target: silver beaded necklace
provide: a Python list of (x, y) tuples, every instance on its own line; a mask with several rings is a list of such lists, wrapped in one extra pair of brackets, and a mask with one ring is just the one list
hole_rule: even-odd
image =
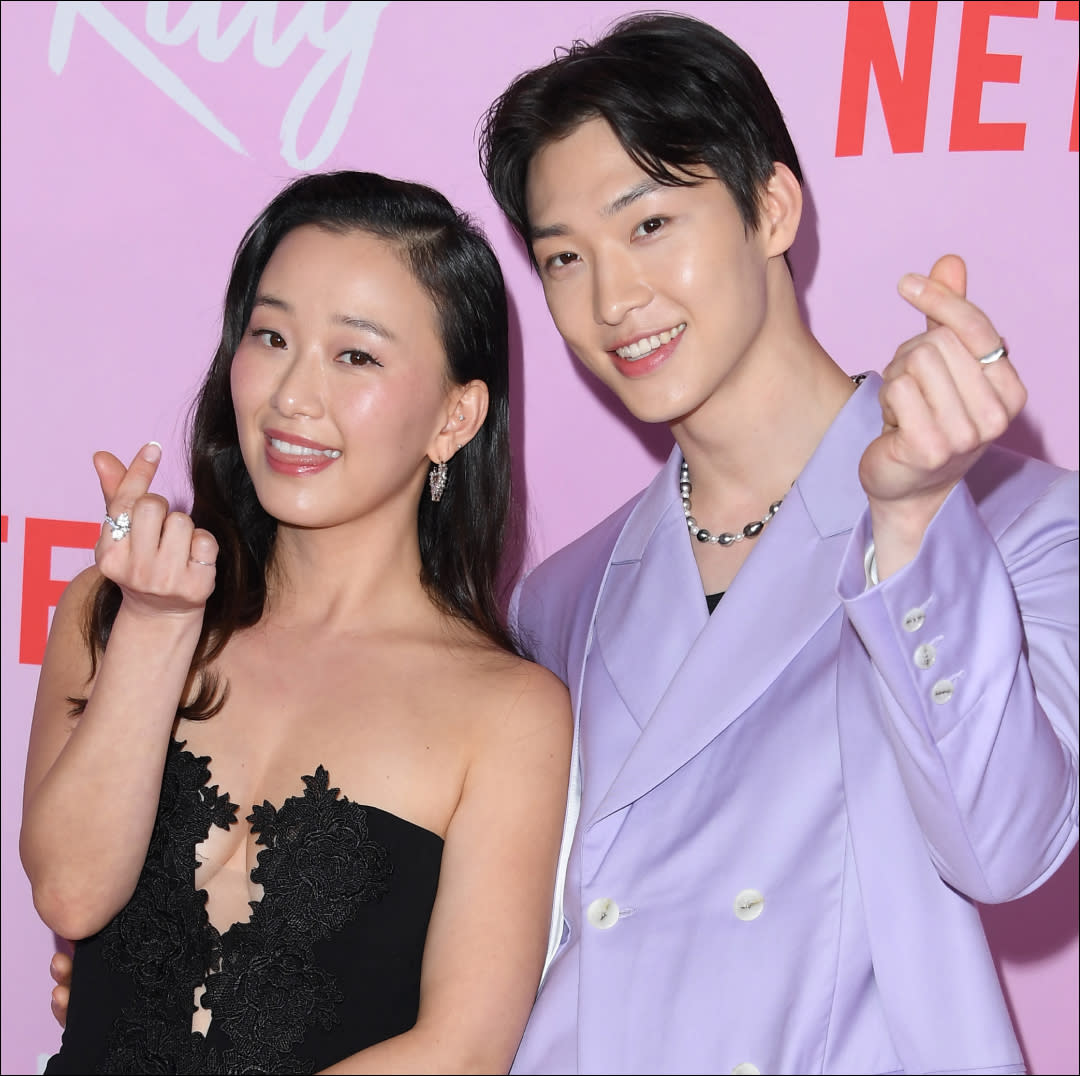
[[(690, 496), (692, 490), (687, 463), (684, 458), (681, 464), (680, 473), (680, 490), (683, 509), (689, 533), (700, 542), (717, 544), (727, 546), (757, 537), (775, 515), (783, 503), (783, 497), (772, 503), (764, 517), (746, 524), (739, 533), (724, 532), (715, 535), (699, 525), (692, 513)], [(850, 376), (856, 387), (861, 384), (867, 375), (860, 374)]]
[(764, 517), (746, 524), (739, 533), (724, 532), (715, 535), (698, 524), (692, 513), (690, 497), (692, 489), (687, 462), (683, 459), (680, 471), (680, 490), (683, 509), (688, 529), (691, 535), (699, 541), (705, 543), (713, 543), (726, 546), (749, 539), (755, 538), (775, 515), (783, 503), (783, 497), (772, 503)]

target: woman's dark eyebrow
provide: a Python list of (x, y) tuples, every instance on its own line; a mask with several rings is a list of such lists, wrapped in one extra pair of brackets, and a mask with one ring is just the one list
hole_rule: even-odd
[[(391, 341), (396, 339), (395, 334), (383, 324), (368, 318), (345, 314), (337, 314), (332, 316), (331, 321), (357, 330), (370, 332), (380, 337)], [(287, 314), (294, 314), (294, 308), (287, 301), (269, 293), (261, 293), (256, 296), (252, 308), (267, 307), (280, 310)]]

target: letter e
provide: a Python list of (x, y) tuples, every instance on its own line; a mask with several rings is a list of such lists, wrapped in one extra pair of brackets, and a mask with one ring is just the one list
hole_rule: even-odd
[(963, 7), (950, 139), (950, 151), (990, 150), (1023, 150), (1027, 126), (1022, 123), (984, 123), (980, 121), (983, 87), (986, 82), (1019, 83), (1022, 59), (1019, 55), (987, 54), (987, 48), (990, 19), (996, 15), (1023, 18), (1036, 18), (1038, 14), (1038, 0), (980, 0), (980, 2), (965, 2)]

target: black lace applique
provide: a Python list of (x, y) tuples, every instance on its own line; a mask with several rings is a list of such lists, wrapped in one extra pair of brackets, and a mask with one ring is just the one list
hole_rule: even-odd
[[(195, 890), (195, 846), (207, 838), (212, 824), (228, 830), (238, 807), (207, 785), (209, 758), (197, 758), (173, 741), (167, 757), (157, 818), (143, 872), (129, 905), (103, 930), (104, 956), (108, 965), (133, 977), (140, 996), (113, 1025), (105, 1071), (141, 1073), (292, 1073), (313, 1071), (314, 1064), (295, 1053), (311, 1026), (328, 1028), (339, 1022), (336, 1007), (343, 998), (331, 975), (316, 965), (311, 948), (354, 918), (363, 903), (379, 899), (388, 889), (393, 868), (385, 848), (369, 838), (365, 809), (339, 796), (323, 766), (304, 778), (305, 794), (288, 799), (278, 810), (266, 801), (247, 817), (262, 849), (250, 878), (264, 888), (261, 901), (252, 901), (252, 918), (219, 934), (207, 920), (205, 890)], [(202, 1004), (211, 1011), (213, 1024), (209, 1037), (191, 1031), (194, 993), (205, 984)]]
[(376, 899), (387, 891), (390, 866), (386, 850), (368, 838), (365, 809), (338, 797), (340, 789), (328, 787), (329, 774), (321, 765), (314, 776), (304, 776), (305, 795), (290, 799), (278, 810), (266, 801), (246, 818), (258, 836), (256, 843), (265, 846), (251, 875), (269, 897), (256, 908), (255, 915), (273, 914), (277, 919), (288, 919), (290, 929), (315, 941), (339, 929), (352, 915), (355, 904)]

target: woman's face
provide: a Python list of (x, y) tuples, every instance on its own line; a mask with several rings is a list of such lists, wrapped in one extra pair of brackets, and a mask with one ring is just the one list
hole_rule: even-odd
[(231, 366), (231, 388), (241, 450), (262, 506), (280, 522), (308, 527), (331, 527), (372, 513), (406, 511), (412, 519), (436, 438), (447, 422), (451, 388), (446, 375), (446, 358), (434, 304), (390, 242), (361, 231), (339, 234), (308, 224), (287, 234), (277, 247), (260, 279), (252, 314)]

